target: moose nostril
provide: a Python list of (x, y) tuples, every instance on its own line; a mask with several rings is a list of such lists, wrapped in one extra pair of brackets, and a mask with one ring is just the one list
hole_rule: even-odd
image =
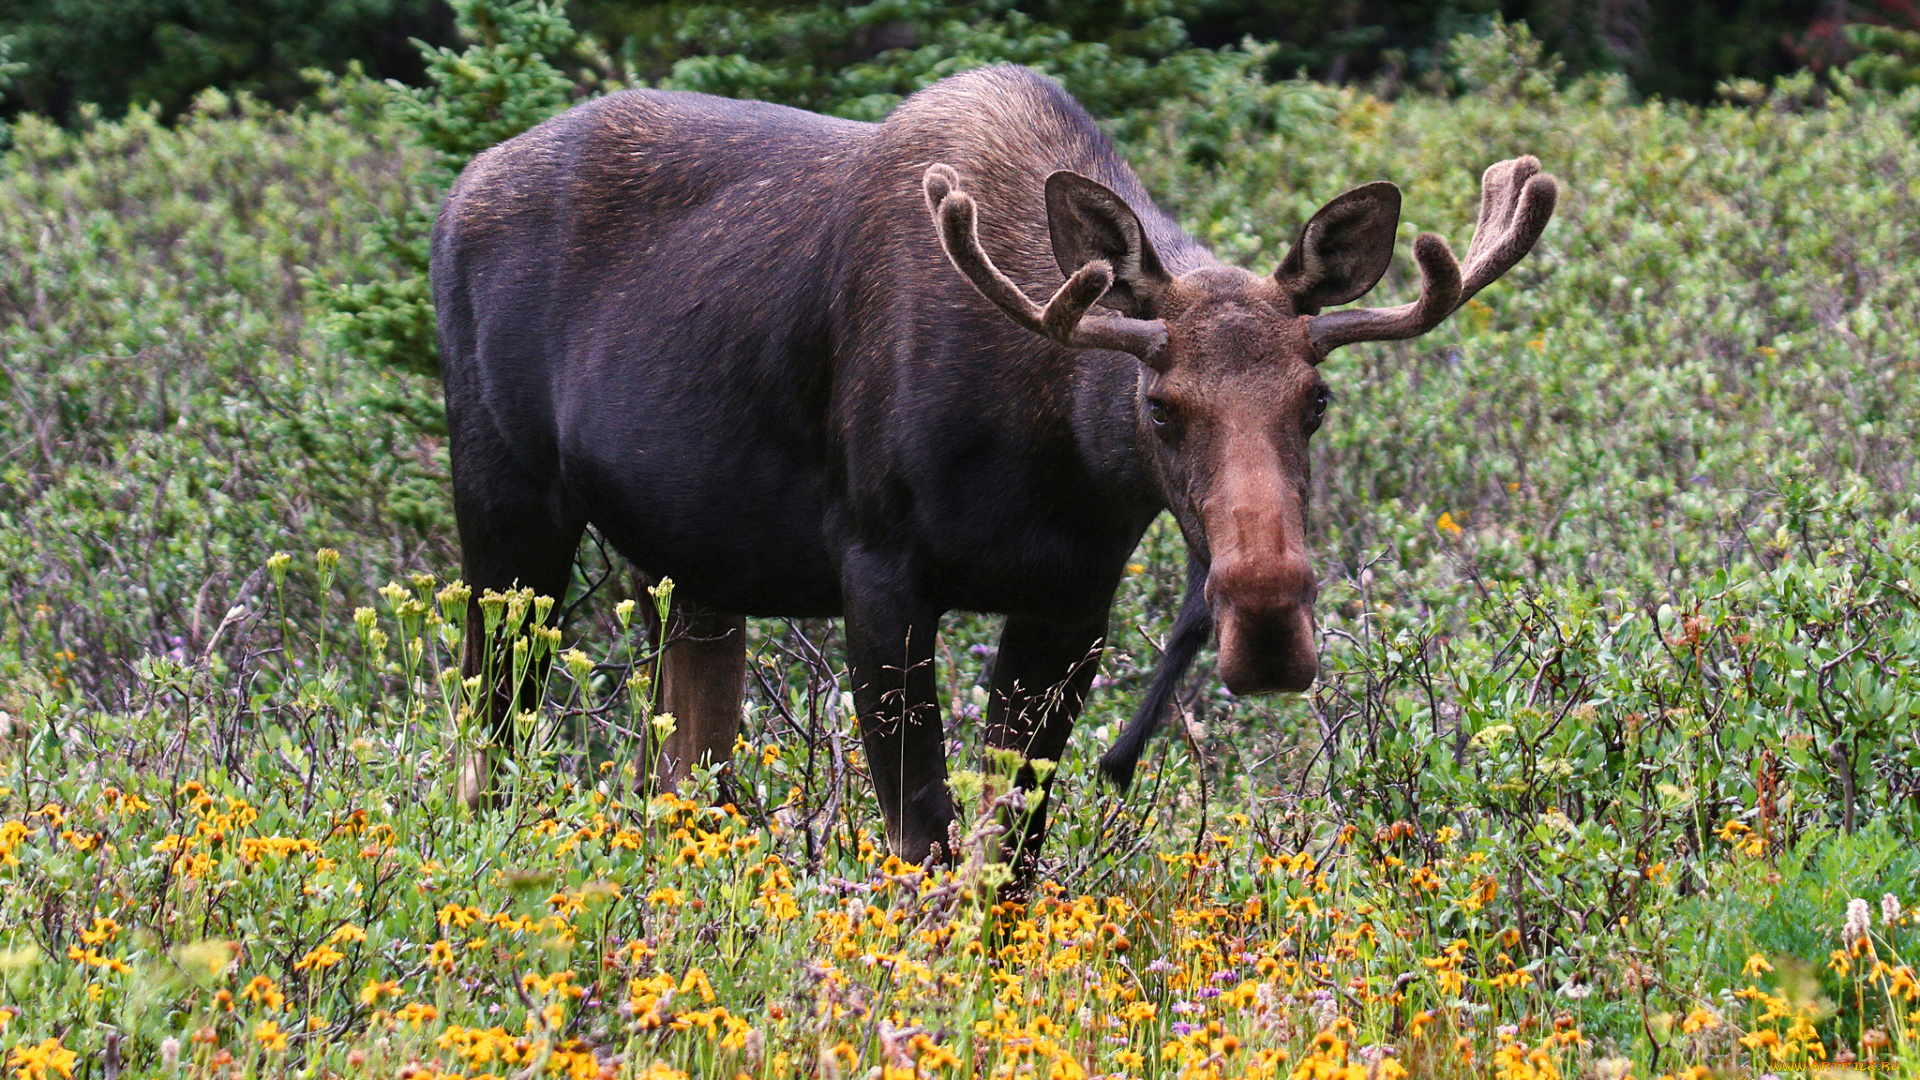
[(1317, 676), (1318, 661), (1311, 607), (1292, 602), (1256, 610), (1238, 609), (1228, 606), (1218, 612), (1220, 673), (1229, 690), (1238, 695), (1307, 690)]

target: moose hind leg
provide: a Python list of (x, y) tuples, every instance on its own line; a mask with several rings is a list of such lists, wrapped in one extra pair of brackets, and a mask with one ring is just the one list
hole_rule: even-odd
[(1024, 616), (1008, 616), (993, 666), (985, 742), (990, 748), (1015, 751), (1029, 762), (1020, 766), (1015, 782), (1029, 792), (1023, 823), (1016, 821), (1005, 846), (1015, 870), (1014, 886), (1020, 890), (1031, 884), (1045, 832), (1052, 774), (1041, 780), (1030, 763), (1035, 760), (1059, 762), (1096, 673), (1107, 628), (1107, 612), (1103, 609), (1096, 617), (1060, 621)]
[[(693, 767), (702, 763), (717, 765), (728, 762), (739, 734), (746, 681), (745, 618), (739, 616), (674, 612), (670, 644), (660, 661), (660, 710), (674, 716), (674, 729), (658, 746), (654, 777), (663, 790), (672, 789), (689, 776)], [(719, 798), (730, 801), (724, 789)]]

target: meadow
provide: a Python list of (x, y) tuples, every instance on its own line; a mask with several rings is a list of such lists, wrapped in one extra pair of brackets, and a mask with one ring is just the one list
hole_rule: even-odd
[[(184, 117), (16, 123), (0, 177), (0, 940), (0, 1054), (14, 1077), (648, 1077), (1673, 1077), (1920, 1072), (1920, 502), (1912, 434), (1920, 425), (1920, 91), (1893, 96), (1810, 76), (1729, 87), (1721, 105), (1635, 102), (1616, 79), (1552, 83), (1490, 73), (1463, 95), (1402, 97), (1227, 74), (1116, 129), (1147, 187), (1226, 260), (1270, 268), (1309, 212), (1348, 185), (1386, 177), (1406, 190), (1401, 257), (1373, 301), (1412, 296), (1411, 237), (1430, 228), (1463, 245), (1486, 163), (1533, 152), (1563, 181), (1562, 207), (1533, 256), (1427, 338), (1343, 349), (1324, 370), (1339, 397), (1315, 443), (1312, 537), (1322, 589), (1323, 678), (1309, 695), (1234, 701), (1201, 667), (1129, 795), (1103, 788), (1092, 762), (1125, 722), (1177, 607), (1184, 552), (1169, 522), (1149, 532), (1118, 598), (1106, 664), (1059, 778), (1042, 885), (1024, 904), (1002, 901), (997, 850), (1014, 762), (982, 757), (975, 737), (997, 620), (953, 616), (939, 649), (961, 800), (973, 812), (957, 866), (925, 869), (888, 858), (851, 722), (833, 623), (755, 622), (749, 711), (726, 806), (712, 806), (713, 775), (671, 796), (637, 792), (655, 714), (645, 608), (672, 602), (590, 538), (561, 630), (525, 634), (526, 655), (556, 658), (501, 809), (471, 813), (456, 798), (453, 761), (475, 736), (457, 658), (464, 614), (435, 381), (347, 351), (315, 297), (375, 272), (368, 229), (429, 197), (431, 164), (374, 84), (346, 79), (294, 112), (209, 92)], [(513, 594), (483, 603), (488, 621), (526, 627), (554, 600)]]

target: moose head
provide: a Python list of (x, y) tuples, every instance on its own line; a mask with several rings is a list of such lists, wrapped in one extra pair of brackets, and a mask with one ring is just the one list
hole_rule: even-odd
[[(979, 241), (976, 206), (953, 169), (936, 163), (924, 171), (923, 188), (948, 259), (979, 291), (1025, 329), (1066, 347), (1129, 352), (1143, 364), (1137, 407), (1139, 442), (1149, 453), (1164, 501), (1179, 522), (1192, 552), (1189, 595), (1175, 634), (1188, 654), (1217, 626), (1219, 675), (1234, 694), (1306, 690), (1319, 670), (1312, 607), (1317, 591), (1304, 540), (1311, 437), (1333, 397), (1317, 368), (1334, 348), (1359, 341), (1405, 339), (1428, 332), (1521, 259), (1539, 238), (1556, 204), (1557, 186), (1531, 156), (1496, 163), (1483, 174), (1479, 219), (1463, 266), (1437, 234), (1421, 234), (1413, 247), (1423, 280), (1418, 300), (1397, 307), (1325, 311), (1369, 293), (1391, 262), (1402, 197), (1393, 183), (1373, 182), (1339, 195), (1311, 217), (1276, 271), (1267, 276), (1212, 263), (1176, 276), (1167, 272), (1132, 208), (1109, 188), (1071, 171), (1053, 172), (1044, 188), (1052, 250), (1065, 281), (1044, 305), (1036, 304), (992, 262)], [(1171, 689), (1152, 688), (1130, 735), (1144, 744)], [(1133, 761), (1115, 770), (1116, 749), (1103, 764), (1124, 785)], [(1170, 651), (1166, 669), (1185, 667)]]

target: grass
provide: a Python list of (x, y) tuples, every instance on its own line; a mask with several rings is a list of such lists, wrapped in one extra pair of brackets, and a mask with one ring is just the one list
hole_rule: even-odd
[[(1127, 152), (1155, 192), (1224, 257), (1269, 267), (1308, 212), (1349, 183), (1386, 176), (1406, 188), (1408, 224), (1464, 239), (1478, 168), (1511, 152), (1536, 152), (1569, 189), (1540, 251), (1428, 339), (1345, 350), (1326, 369), (1340, 399), (1315, 445), (1314, 521), (1326, 674), (1307, 697), (1234, 701), (1201, 672), (1128, 798), (1101, 789), (1091, 762), (1123, 722), (1176, 605), (1183, 551), (1165, 522), (1149, 533), (1117, 600), (1110, 657), (1060, 777), (1043, 889), (1025, 906), (997, 902), (993, 833), (1007, 812), (1006, 766), (978, 755), (972, 724), (994, 620), (951, 617), (940, 654), (970, 820), (961, 864), (930, 873), (886, 858), (830, 623), (754, 623), (753, 691), (729, 809), (708, 806), (708, 786), (650, 800), (634, 792), (653, 715), (637, 577), (589, 543), (563, 633), (525, 638), (560, 657), (498, 811), (469, 814), (453, 794), (472, 688), (453, 673), (462, 615), (432, 382), (354, 363), (315, 328), (312, 287), (368, 273), (367, 224), (410, 203), (423, 160), (363, 86), (295, 114), (213, 97), (171, 129), (140, 113), (67, 132), (23, 121), (0, 188), (0, 390), (0, 572), (8, 617), (0, 631), (0, 1050), (21, 1080), (60, 1075), (870, 1076), (1734, 1076), (1845, 1061), (1913, 1072), (1920, 611), (1913, 431), (1919, 95), (1814, 94), (1790, 81), (1756, 104), (1703, 109), (1632, 103), (1604, 80), (1540, 98), (1373, 99), (1350, 90), (1231, 82), (1137, 120)], [(1398, 265), (1376, 301), (1404, 300), (1413, 284)]]

